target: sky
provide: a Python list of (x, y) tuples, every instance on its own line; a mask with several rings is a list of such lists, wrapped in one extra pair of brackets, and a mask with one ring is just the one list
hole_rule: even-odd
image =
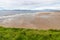
[(49, 9), (56, 9), (60, 10), (60, 0), (0, 0), (0, 10), (5, 10), (3, 9), (10, 10), (20, 9), (25, 10), (36, 10)]

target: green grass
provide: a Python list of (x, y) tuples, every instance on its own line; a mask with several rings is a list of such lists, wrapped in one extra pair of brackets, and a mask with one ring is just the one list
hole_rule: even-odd
[(19, 28), (21, 29), (17, 28), (6, 28), (0, 27), (0, 40), (60, 40), (60, 30), (51, 30), (53, 29), (47, 30), (39, 30), (33, 29), (29, 29)]

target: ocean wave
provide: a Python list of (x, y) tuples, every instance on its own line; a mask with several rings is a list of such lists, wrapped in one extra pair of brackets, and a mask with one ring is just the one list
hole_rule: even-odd
[(31, 15), (29, 16), (34, 16), (35, 13), (27, 13), (21, 14), (23, 13), (19, 14), (12, 15), (4, 16), (0, 16), (0, 20), (2, 18), (10, 18), (20, 16), (26, 16)]

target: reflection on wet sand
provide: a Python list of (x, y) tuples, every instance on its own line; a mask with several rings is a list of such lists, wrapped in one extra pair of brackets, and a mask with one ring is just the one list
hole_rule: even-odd
[(41, 12), (32, 14), (27, 14), (21, 15), (21, 14), (9, 16), (5, 16), (8, 17), (1, 21), (0, 19), (1, 22), (0, 25), (6, 26), (9, 27), (24, 28), (28, 28), (41, 29), (60, 29), (60, 12)]

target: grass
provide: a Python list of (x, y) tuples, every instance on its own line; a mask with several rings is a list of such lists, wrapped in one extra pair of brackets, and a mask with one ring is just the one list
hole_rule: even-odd
[(0, 27), (0, 40), (60, 40), (60, 30), (51, 30), (53, 29), (47, 30), (42, 30), (30, 29), (18, 28), (6, 28)]

